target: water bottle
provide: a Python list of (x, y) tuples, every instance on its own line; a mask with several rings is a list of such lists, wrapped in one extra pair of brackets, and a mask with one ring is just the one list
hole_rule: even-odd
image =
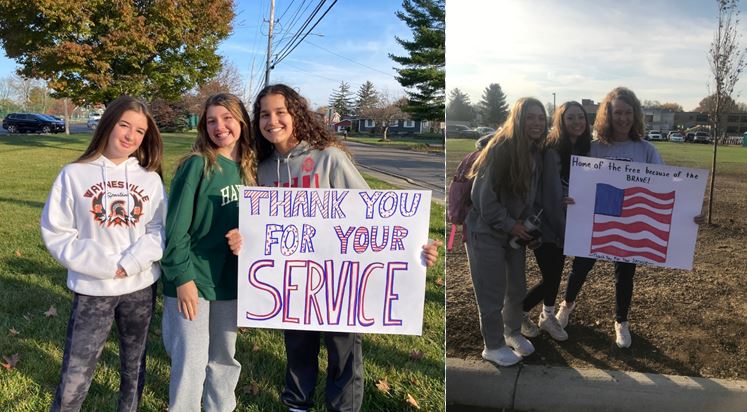
[(530, 216), (523, 221), (523, 225), (527, 232), (532, 236), (532, 240), (525, 240), (518, 237), (514, 236), (510, 239), (509, 244), (512, 248), (517, 249), (521, 247), (526, 245), (533, 240), (539, 238), (541, 235), (540, 227), (541, 221), (540, 217), (543, 211), (542, 209), (535, 215)]

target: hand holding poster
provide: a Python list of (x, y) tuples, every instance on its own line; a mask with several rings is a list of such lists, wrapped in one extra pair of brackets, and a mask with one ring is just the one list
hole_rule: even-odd
[(576, 256), (691, 270), (698, 227), (692, 219), (700, 213), (708, 174), (706, 170), (574, 156), (571, 160), (569, 195), (576, 201), (567, 210), (564, 255)]
[(374, 333), (421, 334), (426, 270), (421, 256), (422, 248), (427, 242), (430, 213), (430, 191), (275, 188), (244, 187), (239, 202), (240, 211), (239, 228), (244, 242), (239, 258), (238, 293), (238, 326), (269, 328)]

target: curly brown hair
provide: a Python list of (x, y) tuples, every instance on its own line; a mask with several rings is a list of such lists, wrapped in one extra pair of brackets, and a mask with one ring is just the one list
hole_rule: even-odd
[(641, 103), (632, 90), (624, 87), (617, 87), (607, 94), (600, 104), (594, 124), (594, 131), (598, 140), (605, 144), (611, 144), (613, 135), (612, 124), (612, 101), (619, 99), (632, 107), (634, 116), (633, 123), (628, 136), (632, 141), (638, 141), (643, 138), (645, 129), (643, 112)]
[(286, 107), (293, 120), (294, 137), (299, 141), (306, 141), (315, 149), (322, 150), (327, 147), (334, 146), (344, 151), (349, 156), (348, 150), (325, 125), (318, 114), (310, 110), (307, 100), (292, 88), (284, 84), (276, 84), (267, 86), (260, 91), (253, 104), (253, 131), (256, 138), (257, 155), (259, 163), (269, 158), (275, 146), (262, 135), (259, 124), (259, 118), (261, 110), (261, 99), (269, 95), (278, 94), (284, 97)]
[(159, 130), (146, 104), (134, 97), (123, 95), (114, 100), (108, 105), (95, 130), (91, 141), (88, 147), (80, 157), (76, 159), (76, 163), (86, 162), (101, 155), (105, 150), (111, 133), (117, 123), (126, 111), (132, 111), (143, 114), (147, 120), (147, 129), (144, 137), (139, 147), (131, 156), (137, 158), (140, 165), (147, 170), (156, 172), (162, 177), (163, 142)]
[(241, 136), (237, 142), (238, 148), (238, 156), (240, 160), (240, 171), (242, 182), (246, 185), (256, 185), (256, 175), (257, 159), (250, 118), (244, 105), (237, 96), (227, 93), (221, 93), (209, 97), (205, 103), (197, 127), (198, 135), (192, 147), (192, 151), (180, 161), (178, 169), (184, 161), (193, 156), (202, 156), (206, 159), (204, 171), (206, 175), (214, 168), (219, 170), (220, 166), (217, 162), (217, 147), (209, 137), (207, 129), (207, 112), (210, 107), (219, 105), (227, 109), (231, 114), (241, 125)]

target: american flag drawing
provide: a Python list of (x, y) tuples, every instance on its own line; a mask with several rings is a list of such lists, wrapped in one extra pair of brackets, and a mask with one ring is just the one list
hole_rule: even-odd
[(639, 187), (634, 187), (622, 189), (608, 184), (597, 183), (596, 190), (591, 246), (591, 253), (601, 253), (621, 257), (639, 257), (662, 263), (666, 261), (672, 214), (676, 192), (660, 193)]

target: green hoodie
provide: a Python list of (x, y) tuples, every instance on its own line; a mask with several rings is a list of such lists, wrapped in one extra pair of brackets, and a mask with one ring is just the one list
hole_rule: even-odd
[(165, 232), (166, 236), (166, 247), (161, 263), (163, 271), (164, 295), (176, 298), (176, 288), (191, 280), (195, 281), (200, 296), (207, 300), (232, 300), (237, 298), (237, 259), (228, 246), (225, 234), (230, 230), (238, 227), (238, 187), (241, 183), (239, 164), (222, 156), (216, 156), (220, 171), (215, 168), (206, 176), (203, 171), (205, 159), (201, 156), (195, 155), (186, 160), (178, 169), (171, 184)]

